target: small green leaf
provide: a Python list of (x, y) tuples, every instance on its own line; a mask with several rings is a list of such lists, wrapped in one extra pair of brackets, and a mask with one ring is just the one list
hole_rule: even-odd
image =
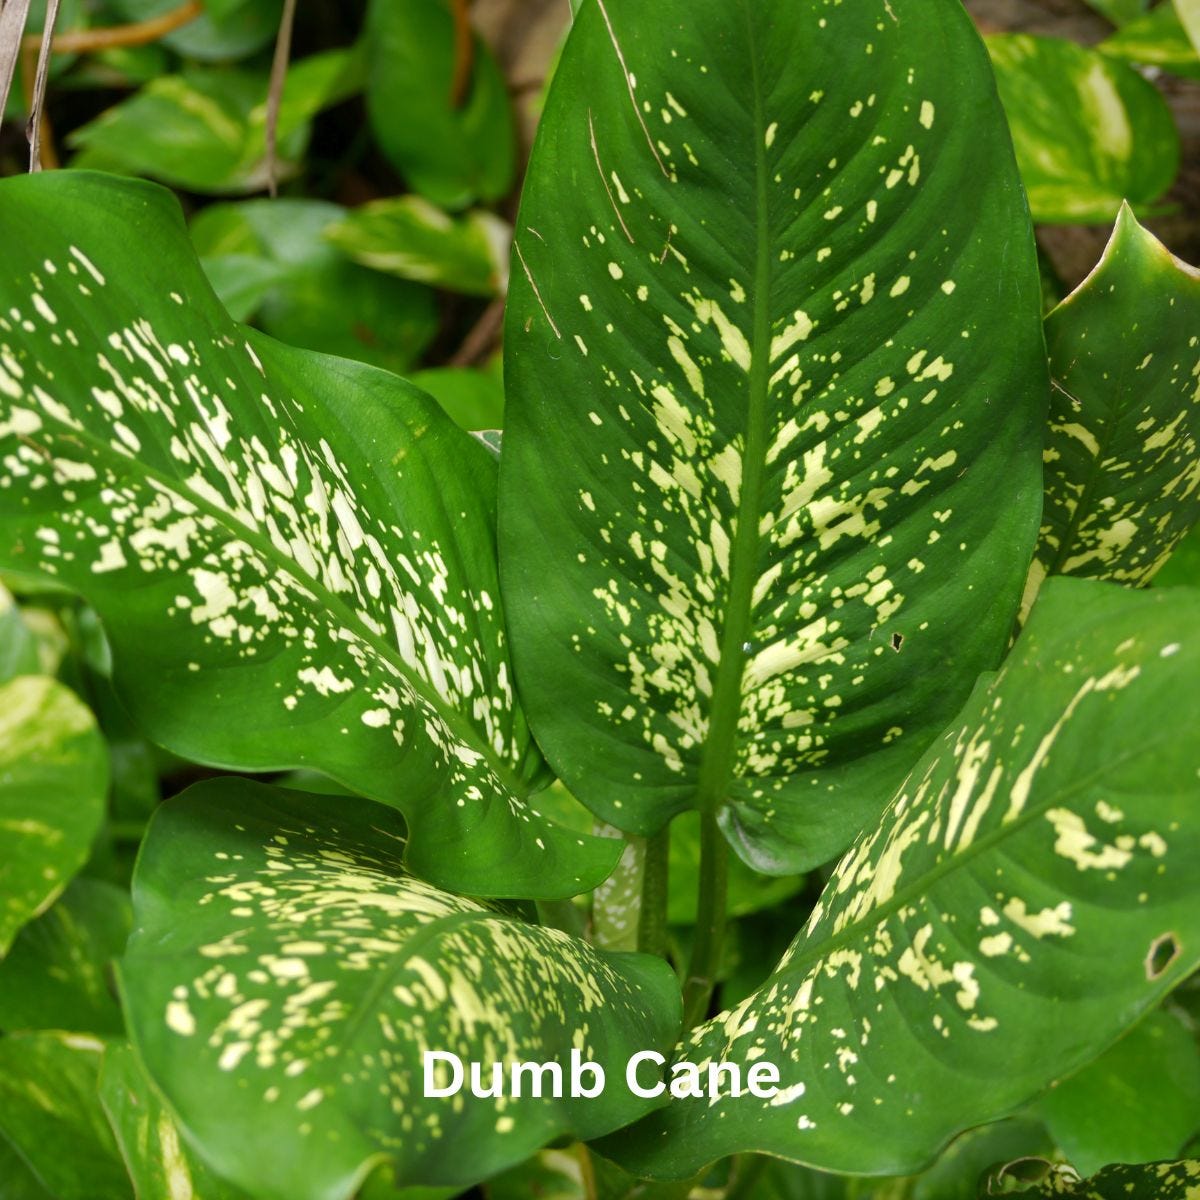
[[(134, 1043), (156, 1082), (212, 1166), (256, 1196), (282, 1200), (349, 1198), (369, 1168), (390, 1157), (400, 1184), (469, 1185), (515, 1163), (562, 1133), (588, 1139), (621, 1126), (653, 1106), (629, 1095), (619, 1074), (634, 1051), (669, 1044), (679, 1024), (679, 987), (665, 961), (637, 955), (605, 955), (557, 930), (536, 928), (403, 875), (401, 846), (390, 811), (365, 801), (347, 801), (333, 811), (324, 798), (273, 790), (241, 779), (199, 785), (159, 810), (143, 847), (134, 884), (135, 928), (120, 974)], [(485, 1087), (493, 1062), (569, 1062), (571, 1049), (618, 1072), (611, 1085), (595, 1098), (550, 1098), (448, 1099), (423, 1096), (423, 1052), (441, 1049), (484, 1064)]]
[(1147, 14), (1129, 23), (1099, 45), (1098, 49), (1105, 53), (1134, 63), (1161, 68), (1181, 76), (1193, 78), (1200, 77), (1200, 59), (1180, 20), (1174, 5), (1168, 0)]
[[(316, 200), (281, 199), (210, 205), (191, 223), (190, 232), (220, 299), (237, 319), (234, 306), (272, 336), (294, 346), (349, 358), (401, 372), (410, 368), (437, 332), (439, 321), (435, 297), (428, 288), (384, 276), (350, 262), (325, 239), (325, 232), (347, 216), (344, 207)], [(239, 266), (249, 256), (260, 265), (248, 273), (239, 274)]]
[(1112, 580), (1135, 587), (1147, 583), (1200, 516), (1200, 272), (1174, 258), (1125, 208), (1102, 260), (1077, 291), (1046, 317), (1046, 332), (1053, 384), (1045, 462), (1046, 498), (1041, 535), (1027, 590), (1028, 604), (1047, 575), (1065, 574)]
[(1109, 1163), (1146, 1163), (1178, 1156), (1188, 1139), (1200, 1129), (1200, 1053), (1194, 1032), (1168, 1010), (1152, 1013), (1098, 1059), (1042, 1096), (1035, 1111), (1044, 1119), (1063, 1156), (1083, 1175), (1091, 1175)]
[(110, 983), (109, 966), (123, 952), (131, 921), (129, 896), (121, 889), (94, 879), (78, 878), (48, 911), (20, 931), (7, 957), (0, 961), (0, 1028), (8, 1032), (53, 1029), (100, 1034), (121, 1034), (125, 1027)]
[(677, 1178), (732, 1152), (760, 1151), (843, 1173), (900, 1174), (920, 1168), (955, 1133), (1006, 1114), (1093, 1058), (1200, 964), (1200, 829), (1192, 818), (1200, 795), (1190, 714), (1179, 701), (1200, 689), (1200, 593), (1129, 590), (1092, 581), (1051, 580), (1002, 671), (983, 678), (961, 715), (915, 769), (876, 828), (866, 831), (836, 870), (808, 923), (770, 979), (748, 1000), (704, 1025), (679, 1045), (675, 1057), (693, 1062), (775, 1063), (783, 1090), (768, 1101), (744, 1096), (677, 1100), (600, 1147), (630, 1169)]
[(137, 1200), (246, 1200), (245, 1193), (216, 1177), (186, 1142), (174, 1117), (151, 1084), (131, 1047), (126, 1042), (113, 1042), (105, 1052), (99, 1078), (99, 1096), (133, 1183)]
[(547, 105), (521, 207), (506, 330), (507, 425), (501, 467), (502, 570), (519, 683), (540, 745), (570, 790), (606, 823), (645, 837), (688, 808), (718, 813), (727, 839), (751, 867), (791, 874), (829, 859), (881, 810), (894, 785), (1001, 654), (1037, 525), (1046, 383), (1034, 243), (985, 53), (958, 0), (829, 5), (823, 0), (765, 0), (733, 5), (664, 0), (649, 22), (638, 0), (605, 0), (580, 9)]
[(593, 887), (614, 865), (612, 844), (568, 833), (538, 816), (528, 801), (546, 774), (514, 695), (498, 586), (494, 525), (495, 460), (422, 393), (381, 370), (290, 349), (234, 324), (217, 304), (189, 244), (176, 200), (154, 185), (74, 172), (52, 172), (0, 181), (0, 226), (11, 235), (0, 297), (0, 565), (41, 571), (82, 592), (100, 615), (112, 646), (116, 691), (146, 737), (193, 761), (244, 770), (317, 769), (357, 791), (402, 808), (409, 823), (414, 871), (476, 895), (563, 896)]
[(1200, 0), (1174, 0), (1174, 4), (1177, 14), (1189, 37), (1195, 49), (1200, 53)]
[(44, 677), (24, 676), (0, 685), (0, 958), (5, 954), (18, 930), (49, 907), (84, 864), (104, 817), (108, 775), (105, 748), (89, 710), (64, 686)]
[(0, 1037), (0, 1138), (6, 1138), (42, 1185), (58, 1200), (133, 1200), (133, 1193), (97, 1094), (97, 1079), (106, 1044), (97, 1038), (65, 1033), (27, 1033)]
[(490, 202), (502, 198), (511, 186), (515, 168), (515, 131), (505, 82), (488, 48), (480, 38), (474, 36), (473, 72), (461, 97), (455, 97), (456, 59), (454, 21), (447, 0), (370, 0), (365, 29), (369, 63), (367, 94), (369, 116), (380, 148), (415, 191), (439, 207), (461, 209), (476, 200)]
[(1116, 25), (1121, 26), (1142, 16), (1152, 0), (1086, 0), (1089, 6), (1103, 15)]
[[(81, 169), (99, 169), (146, 176), (177, 187), (206, 194), (249, 193), (266, 188), (265, 107), (268, 79), (260, 72), (196, 67), (175, 75), (157, 77), (128, 99), (72, 133), (67, 142), (79, 152), (71, 165)], [(310, 120), (320, 111), (352, 94), (359, 85), (357, 58), (349, 51), (331, 51), (299, 61), (289, 70), (283, 94), (278, 131), (278, 177), (295, 173), (308, 141)]]
[(418, 196), (403, 196), (374, 202), (352, 211), (325, 231), (328, 240), (354, 261), (376, 270), (414, 281), (467, 294), (493, 296), (506, 290), (511, 230), (506, 221), (485, 210), (474, 210), (454, 218)]
[(1179, 137), (1171, 111), (1156, 88), (1126, 64), (1067, 40), (1021, 34), (991, 36), (987, 40), (1035, 221), (1046, 223), (1105, 223), (1115, 218), (1124, 199), (1136, 206), (1154, 204), (1173, 183), (1180, 163)]

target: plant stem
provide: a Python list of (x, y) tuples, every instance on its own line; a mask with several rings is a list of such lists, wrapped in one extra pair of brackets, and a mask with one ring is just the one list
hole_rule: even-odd
[(669, 826), (646, 841), (642, 869), (642, 883), (638, 930), (638, 950), (661, 957), (666, 957), (670, 830)]
[(726, 911), (728, 848), (714, 813), (704, 812), (701, 818), (701, 853), (698, 889), (697, 918), (693, 947), (683, 991), (684, 1030), (693, 1028), (705, 1018), (717, 979), (727, 922)]

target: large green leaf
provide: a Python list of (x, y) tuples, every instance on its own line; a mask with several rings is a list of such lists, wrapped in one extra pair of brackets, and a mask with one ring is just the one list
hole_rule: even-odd
[(387, 810), (365, 801), (348, 801), (332, 813), (325, 799), (228, 779), (199, 786), (161, 809), (147, 837), (135, 880), (135, 929), (120, 973), (133, 1039), (152, 1076), (212, 1165), (258, 1197), (286, 1200), (345, 1198), (380, 1159), (392, 1159), (399, 1183), (468, 1185), (513, 1164), (562, 1132), (588, 1138), (615, 1129), (653, 1106), (628, 1094), (618, 1075), (597, 1098), (523, 1099), (425, 1098), (422, 1080), (423, 1051), (442, 1050), (485, 1064), (485, 1084), (492, 1063), (568, 1061), (572, 1048), (594, 1061), (621, 1065), (635, 1050), (668, 1044), (678, 1028), (679, 990), (664, 961), (633, 955), (604, 955), (556, 930), (536, 928), (401, 874), (402, 848)]
[(1109, 222), (1116, 216), (1124, 199), (1142, 206), (1157, 201), (1173, 182), (1180, 163), (1179, 136), (1170, 109), (1155, 87), (1127, 64), (1065, 39), (1018, 34), (989, 36), (988, 43), (1035, 221), (1047, 223)]
[(1001, 651), (1040, 504), (1038, 453), (1046, 387), (1039, 323), (1039, 288), (1029, 224), (985, 54), (955, 0), (894, 0), (889, 7), (804, 0), (668, 0), (647, 20), (633, 0), (583, 5), (548, 100), (519, 221), (507, 330), (508, 423), (501, 472), (502, 563), (519, 679), (541, 745), (574, 794), (613, 826), (648, 834), (685, 809), (720, 810), (726, 833), (749, 863), (771, 871), (799, 870), (842, 849)]
[(116, 1041), (108, 1046), (103, 1059), (98, 1083), (100, 1099), (133, 1182), (136, 1200), (245, 1200), (245, 1193), (217, 1178), (188, 1145), (174, 1117), (151, 1084), (129, 1044)]
[(8, 1140), (36, 1177), (57, 1200), (133, 1200), (133, 1194), (97, 1094), (97, 1080), (105, 1045), (101, 1040), (76, 1034), (54, 1033), (13, 1034), (0, 1039), (0, 1136)]
[(370, 0), (365, 29), (369, 68), (367, 97), (370, 120), (379, 146), (415, 191), (442, 208), (463, 208), (474, 200), (495, 201), (504, 196), (512, 182), (515, 165), (515, 131), (505, 80), (487, 46), (473, 34), (472, 70), (461, 96), (454, 96), (458, 68), (454, 22), (448, 0)]
[(115, 655), (115, 683), (146, 735), (187, 758), (250, 771), (309, 765), (406, 813), (415, 871), (478, 895), (567, 895), (595, 884), (613, 866), (612, 844), (571, 835), (537, 816), (526, 801), (542, 768), (515, 702), (498, 592), (493, 525), (494, 459), (426, 396), (397, 378), (362, 365), (295, 351), (235, 325), (221, 309), (195, 260), (175, 200), (156, 186), (72, 172), (9, 179), (0, 184), (0, 226), (7, 240), (0, 339), (0, 564), (43, 571), (82, 592), (103, 618)]
[(22, 676), (0, 686), (0, 958), (5, 954), (19, 928), (51, 906), (86, 860), (104, 816), (108, 773), (104, 743), (87, 708), (65, 687), (45, 677)]
[(1174, 258), (1124, 207), (1103, 259), (1081, 287), (1047, 317), (1046, 330), (1053, 384), (1046, 453), (1046, 507), (1028, 594), (1030, 599), (1046, 575), (1063, 574), (1109, 579), (1135, 586), (1147, 583), (1200, 516), (1200, 272)]
[(121, 1034), (125, 1026), (110, 983), (109, 966), (122, 952), (130, 930), (130, 903), (124, 890), (96, 879), (78, 878), (48, 911), (20, 931), (7, 957), (0, 962), (0, 1029), (11, 1031), (53, 1029), (104, 1034)]
[(912, 773), (878, 827), (865, 833), (836, 870), (811, 918), (772, 977), (750, 999), (699, 1028), (676, 1051), (690, 1062), (777, 1063), (783, 1090), (775, 1098), (679, 1099), (601, 1148), (635, 1169), (679, 1177), (733, 1151), (760, 1150), (829, 1170), (894, 1175), (921, 1167), (953, 1133), (1007, 1113), (1092, 1058), (1200, 963), (1200, 828), (1194, 818), (1200, 791), (1190, 713), (1179, 702), (1200, 689), (1200, 596), (1184, 590), (1133, 592), (1109, 584), (1061, 579), (1050, 582), (1003, 670), (983, 679), (962, 713)]
[(1037, 1106), (1064, 1157), (1082, 1174), (1091, 1175), (1107, 1164), (1153, 1162), (1178, 1155), (1192, 1135), (1200, 1129), (1200, 1053), (1194, 1032), (1169, 1010), (1154, 1012), (1097, 1060), (1043, 1096)]

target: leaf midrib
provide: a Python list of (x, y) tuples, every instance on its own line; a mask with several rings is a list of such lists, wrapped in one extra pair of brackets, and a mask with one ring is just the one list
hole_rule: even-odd
[(742, 682), (751, 627), (752, 604), (760, 542), (759, 525), (767, 443), (771, 325), (770, 298), (772, 272), (769, 208), (769, 178), (762, 79), (750, 0), (740, 0), (747, 26), (754, 108), (756, 257), (752, 300), (753, 318), (747, 412), (740, 495), (730, 555), (730, 583), (718, 666), (709, 718), (709, 735), (705, 743), (697, 779), (695, 808), (710, 813), (723, 805), (736, 768), (737, 732), (742, 704)]
[(280, 554), (272, 542), (255, 529), (244, 524), (229, 512), (213, 505), (174, 478), (131, 456), (123, 455), (85, 428), (74, 428), (44, 412), (46, 417), (70, 431), (65, 437), (90, 443), (98, 458), (118, 461), (122, 472), (135, 463), (144, 478), (155, 480), (171, 493), (179, 496), (251, 546), (263, 559), (280, 567), (311, 600), (333, 614), (381, 657), (393, 665), (415, 694), (431, 707), (459, 742), (481, 754), (502, 784), (518, 798), (528, 799), (528, 790), (503, 761), (499, 760), (494, 749), (462, 715), (429, 689), (388, 644), (367, 628), (351, 608), (317, 581), (301, 573), (293, 561)]

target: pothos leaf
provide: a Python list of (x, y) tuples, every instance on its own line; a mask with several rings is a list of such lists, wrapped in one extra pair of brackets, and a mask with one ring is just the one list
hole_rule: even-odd
[(1171, 111), (1157, 89), (1127, 64), (1065, 39), (1018, 34), (990, 36), (987, 40), (1035, 221), (1049, 223), (1108, 222), (1115, 218), (1124, 199), (1141, 206), (1157, 201), (1173, 182), (1180, 163), (1179, 137)]
[(699, 4), (668, 0), (648, 22), (634, 0), (603, 0), (580, 9), (548, 102), (518, 224), (506, 343), (507, 433), (501, 468), (502, 565), (519, 678), (540, 743), (569, 788), (607, 823), (647, 835), (688, 807), (720, 811), (726, 834), (747, 862), (769, 872), (799, 871), (842, 849), (962, 701), (979, 671), (996, 665), (1040, 508), (1038, 454), (1046, 390), (1032, 234), (984, 53), (966, 15), (954, 0), (895, 0), (888, 6), (800, 0)]
[(6, 1137), (42, 1185), (58, 1200), (130, 1200), (131, 1188), (97, 1094), (97, 1078), (106, 1043), (96, 1038), (63, 1033), (11, 1034), (0, 1039), (0, 1137)]
[(600, 1148), (635, 1170), (678, 1177), (734, 1151), (758, 1150), (833, 1171), (896, 1175), (918, 1168), (955, 1133), (1006, 1113), (1093, 1057), (1200, 964), (1200, 832), (1193, 818), (1200, 791), (1194, 745), (1178, 700), (1200, 688), (1200, 595), (1179, 591), (1132, 592), (1112, 585), (1061, 579), (1050, 582), (1003, 670), (983, 679), (957, 720), (914, 770), (877, 827), (865, 833), (837, 868), (811, 918), (771, 978), (754, 995), (685, 1038), (676, 1055), (692, 1062), (776, 1063), (783, 1082), (778, 1096), (677, 1100)]
[(55, 905), (20, 931), (7, 957), (0, 964), (0, 1028), (9, 1031), (53, 1029), (109, 1035), (123, 1033), (124, 1025), (108, 975), (110, 964), (122, 953), (130, 928), (130, 904), (126, 891), (96, 879), (77, 878)]
[(1083, 284), (1045, 319), (1053, 382), (1049, 430), (1045, 452), (1046, 500), (1041, 535), (1026, 595), (1029, 603), (1046, 575), (1065, 574), (1112, 580), (1136, 587), (1148, 582), (1200, 517), (1200, 272), (1173, 257), (1124, 207), (1102, 260)]
[(0, 958), (5, 954), (19, 928), (51, 906), (86, 860), (104, 816), (108, 776), (106, 749), (90, 711), (65, 687), (45, 677), (22, 676), (0, 686)]
[(569, 1061), (572, 1049), (597, 1062), (621, 1064), (636, 1050), (668, 1044), (679, 1024), (679, 989), (665, 961), (637, 955), (605, 955), (556, 930), (533, 927), (403, 875), (399, 840), (389, 811), (365, 801), (348, 801), (331, 814), (327, 800), (234, 779), (199, 786), (158, 811), (141, 855), (134, 884), (135, 928), (120, 974), (133, 1040), (151, 1075), (213, 1167), (260, 1198), (339, 1200), (351, 1196), (369, 1169), (390, 1158), (399, 1183), (468, 1185), (512, 1165), (561, 1133), (590, 1138), (623, 1125), (652, 1107), (615, 1083), (596, 1098), (519, 1098), (425, 1098), (422, 1077), (423, 1051), (440, 1049), (483, 1064), (484, 1086), (490, 1086), (492, 1063)]
[(414, 870), (476, 895), (565, 895), (595, 885), (614, 864), (612, 843), (569, 834), (537, 816), (526, 800), (543, 770), (513, 693), (496, 576), (492, 457), (422, 393), (383, 371), (286, 348), (234, 324), (220, 308), (191, 251), (175, 200), (158, 187), (93, 175), (54, 172), (0, 183), (0, 222), (8, 247), (0, 327), (0, 563), (47, 573), (83, 593), (104, 619), (115, 657), (115, 682), (135, 720), (154, 740), (195, 761), (255, 771), (307, 765), (406, 812)]

